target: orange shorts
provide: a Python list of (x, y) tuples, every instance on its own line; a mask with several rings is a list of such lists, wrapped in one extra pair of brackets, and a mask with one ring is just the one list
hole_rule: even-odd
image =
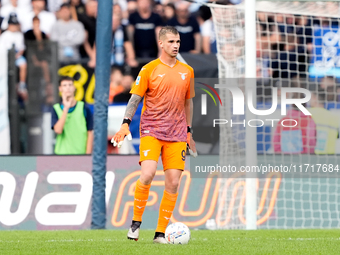
[(139, 163), (145, 160), (153, 160), (157, 162), (161, 153), (161, 155), (164, 170), (171, 169), (177, 169), (184, 170), (185, 165), (186, 151), (186, 142), (177, 142), (163, 141), (156, 138), (150, 136), (146, 136), (141, 138), (140, 145), (140, 159)]

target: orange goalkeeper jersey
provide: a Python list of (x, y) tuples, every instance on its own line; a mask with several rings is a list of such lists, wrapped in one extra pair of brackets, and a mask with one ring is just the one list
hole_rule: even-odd
[(140, 129), (141, 137), (147, 136), (151, 136), (164, 141), (185, 142), (187, 137), (187, 126), (185, 110), (185, 100), (195, 96), (193, 80), (194, 76), (193, 69), (188, 65), (177, 60), (176, 64), (172, 67), (161, 62), (159, 58), (150, 62), (143, 67), (134, 83), (130, 93), (144, 97), (144, 101), (141, 118)]

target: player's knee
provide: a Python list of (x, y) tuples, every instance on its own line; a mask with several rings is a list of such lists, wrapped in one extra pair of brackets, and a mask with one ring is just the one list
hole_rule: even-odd
[(167, 186), (168, 190), (172, 193), (177, 193), (177, 191), (179, 184), (179, 180), (177, 179), (171, 179), (173, 180), (169, 180), (166, 186)]
[(145, 173), (140, 176), (140, 181), (142, 184), (147, 185), (151, 184), (151, 183), (153, 179), (154, 175), (150, 173)]

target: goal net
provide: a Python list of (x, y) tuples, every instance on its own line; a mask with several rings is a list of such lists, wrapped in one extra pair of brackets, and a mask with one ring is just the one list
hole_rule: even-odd
[[(267, 116), (255, 116), (265, 123), (256, 128), (257, 141), (255, 154), (257, 158), (258, 166), (278, 166), (285, 164), (301, 174), (295, 175), (284, 175), (279, 171), (266, 174), (265, 178), (255, 179), (257, 196), (257, 228), (336, 228), (340, 226), (340, 190), (339, 169), (337, 158), (340, 153), (339, 133), (340, 105), (340, 10), (338, 2), (277, 2), (260, 1), (256, 3), (256, 65), (256, 109), (269, 109), (272, 105), (275, 94), (273, 88), (278, 92), (278, 106), (270, 119), (279, 119), (273, 123), (265, 120)], [(244, 5), (224, 5), (210, 4), (216, 37), (218, 54), (219, 78), (233, 79), (245, 77), (245, 22)], [(223, 229), (246, 228), (246, 180), (243, 174), (235, 174), (234, 178), (222, 179), (216, 220), (217, 226)], [(232, 164), (239, 167), (246, 162), (246, 128), (227, 125), (220, 125), (220, 165)], [(303, 115), (300, 110), (289, 105), (285, 116), (281, 114), (280, 96), (288, 88), (302, 88), (310, 91), (311, 98), (304, 106), (311, 112), (311, 116)], [(240, 117), (232, 114), (233, 107), (230, 90), (219, 89), (219, 94), (225, 106), (220, 106), (220, 118), (236, 121)], [(306, 97), (303, 93), (286, 93), (287, 98), (298, 99)], [(296, 127), (282, 125), (285, 117), (297, 123)], [(245, 86), (238, 83), (241, 90), (245, 90)]]

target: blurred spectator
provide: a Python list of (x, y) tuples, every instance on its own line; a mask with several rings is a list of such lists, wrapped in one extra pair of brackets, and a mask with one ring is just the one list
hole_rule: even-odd
[(197, 54), (201, 52), (201, 37), (200, 32), (199, 25), (196, 19), (190, 15), (189, 11), (189, 7), (190, 3), (182, 1), (176, 4), (176, 16), (172, 19), (168, 21), (168, 25), (176, 27), (180, 35), (181, 43), (180, 52), (189, 52)]
[(261, 37), (261, 40), (264, 41), (268, 42), (269, 44), (270, 49), (275, 48), (276, 48), (281, 40), (281, 37), (277, 23), (276, 24), (274, 20), (276, 16), (274, 17), (272, 13), (258, 12), (257, 13), (257, 19), (258, 25), (257, 29), (258, 33), (258, 37)]
[(72, 19), (74, 20), (78, 20), (78, 15), (86, 13), (85, 12), (85, 6), (82, 0), (70, 0), (71, 10)]
[(137, 1), (133, 0), (129, 0), (127, 3), (127, 7), (128, 17), (127, 17), (128, 19), (131, 14), (136, 12), (137, 10)]
[(50, 11), (51, 12), (56, 14), (60, 8), (60, 6), (64, 3), (70, 2), (67, 0), (45, 0), (47, 8), (46, 10)]
[(128, 34), (131, 42), (133, 42), (134, 47), (137, 57), (142, 58), (156, 58), (158, 55), (158, 43), (157, 45), (158, 38), (158, 34), (160, 30), (162, 25), (162, 21), (160, 16), (152, 12), (152, 5), (151, 0), (137, 0), (137, 12), (131, 14), (129, 18)]
[(278, 44), (281, 39), (280, 33), (278, 31), (277, 25), (275, 25), (273, 18), (269, 13), (259, 12), (257, 14), (258, 23), (257, 26), (257, 50), (256, 54), (257, 60), (257, 78), (265, 78), (261, 80), (269, 80), (270, 77), (272, 77), (271, 62), (272, 52), (270, 51), (274, 48), (277, 48)]
[(325, 99), (327, 103), (333, 103), (337, 101), (338, 99), (339, 92), (339, 88), (338, 88), (335, 86), (331, 86), (327, 87), (325, 91), (326, 93), (326, 97)]
[[(287, 115), (279, 121), (276, 127), (273, 139), (274, 152), (277, 153), (289, 154), (293, 154), (308, 153), (306, 154), (314, 153), (314, 150), (316, 142), (316, 126), (311, 116), (305, 115), (293, 104), (293, 108), (287, 111)], [(300, 94), (296, 93), (292, 98), (299, 98)]]
[(121, 84), (123, 76), (121, 70), (118, 68), (114, 68), (116, 67), (112, 68), (110, 78), (110, 88), (109, 97), (109, 101), (110, 105), (112, 102), (113, 104), (114, 98), (117, 94), (120, 94), (124, 90)]
[(277, 14), (276, 16), (276, 20), (278, 24), (279, 31), (284, 35), (289, 34), (295, 34), (295, 16), (291, 14)]
[(134, 79), (131, 74), (126, 74), (128, 75), (124, 75), (121, 82), (121, 85), (123, 89), (123, 91), (115, 96), (113, 100), (114, 102), (115, 103), (128, 103), (129, 100), (131, 96), (130, 92)]
[[(47, 57), (50, 53), (48, 51), (44, 42), (47, 38), (46, 34), (40, 30), (40, 20), (36, 15), (33, 19), (33, 29), (28, 31), (24, 34), (25, 42), (27, 48), (32, 47), (33, 50), (31, 55), (32, 59), (28, 59), (28, 63), (33, 63), (34, 66), (41, 68), (45, 82), (49, 85), (46, 86), (52, 86), (51, 82), (50, 75), (49, 67)], [(46, 99), (48, 104), (51, 105), (53, 102), (53, 93), (46, 93)], [(32, 41), (37, 43), (30, 45)]]
[(2, 33), (0, 37), (1, 45), (5, 46), (7, 50), (12, 49), (12, 45), (14, 45), (16, 53), (15, 57), (16, 61), (15, 63), (19, 68), (19, 81), (18, 92), (22, 99), (26, 100), (28, 95), (27, 92), (26, 82), (27, 70), (27, 64), (26, 60), (23, 55), (25, 49), (24, 38), (23, 34), (20, 30), (20, 25), (17, 17), (15, 13), (11, 13), (8, 22), (8, 29)]
[(73, 83), (73, 79), (69, 77), (61, 77), (59, 84), (59, 89), (62, 99), (61, 103), (58, 103), (53, 106), (51, 126), (57, 135), (56, 139), (55, 152), (57, 154), (91, 154), (93, 145), (93, 117), (91, 112), (87, 105), (84, 102), (75, 100), (74, 94), (76, 89)]
[(321, 79), (320, 86), (325, 92), (326, 93), (325, 98), (326, 103), (328, 103), (338, 101), (338, 89), (336, 86), (336, 78), (332, 76), (326, 76)]
[(265, 40), (262, 40), (262, 37), (256, 40), (256, 67), (257, 89), (257, 99), (259, 103), (263, 103), (267, 101), (271, 101), (272, 100), (271, 95), (271, 82), (270, 55), (269, 42)]
[[(286, 51), (287, 45), (292, 43), (291, 38), (294, 38), (294, 42), (298, 58), (294, 61), (298, 61), (297, 69), (300, 77), (306, 77), (307, 75), (308, 52), (311, 53), (313, 48), (312, 43), (312, 29), (310, 20), (306, 17), (295, 15), (285, 14), (275, 16), (278, 23), (278, 27), (282, 38), (285, 38), (285, 43), (282, 43), (280, 49)], [(292, 54), (289, 55), (292, 57)]]
[(322, 89), (318, 91), (313, 91), (310, 102), (311, 108), (308, 109), (311, 114), (314, 121), (316, 125), (316, 141), (315, 154), (335, 154), (336, 146), (336, 140), (339, 134), (339, 128), (340, 120), (338, 115), (334, 114), (328, 110), (324, 109), (325, 97), (325, 91)]
[[(270, 90), (273, 90), (272, 89), (272, 87), (276, 87), (277, 89), (277, 101), (280, 106), (281, 103), (282, 94), (282, 90), (283, 88), (292, 87), (297, 87), (297, 84), (293, 81), (289, 79), (271, 79), (269, 84), (270, 86)], [(292, 99), (294, 94), (292, 93), (286, 93), (285, 98), (288, 99)], [(272, 97), (270, 96), (270, 102), (272, 102)], [(271, 95), (271, 93), (272, 91), (270, 91), (270, 95)]]
[(44, 0), (47, 1), (47, 10), (51, 12), (56, 13), (59, 11), (61, 5), (65, 3), (67, 3), (71, 5), (71, 7), (72, 19), (77, 20), (77, 14), (84, 13), (85, 11), (85, 6), (84, 4), (85, 0)]
[(33, 29), (27, 31), (24, 35), (25, 40), (32, 41), (39, 41), (47, 39), (47, 37), (45, 33), (40, 30), (40, 20), (36, 15), (33, 19), (32, 23), (33, 25)]
[(175, 7), (173, 3), (169, 3), (164, 6), (164, 23), (166, 23), (175, 16)]
[(162, 19), (164, 23), (164, 9), (163, 5), (159, 2), (155, 2), (154, 6), (153, 7), (153, 12), (157, 14), (158, 14)]
[(257, 64), (256, 69), (256, 77), (258, 78), (262, 78), (269, 79), (271, 76), (270, 62), (269, 47), (268, 42), (264, 40), (258, 39), (256, 42), (256, 60)]
[(26, 14), (26, 13), (30, 11), (30, 9), (25, 9), (21, 7), (18, 6), (18, 0), (10, 0), (10, 3), (6, 5), (1, 8), (0, 15), (5, 18), (4, 19), (1, 25), (1, 29), (4, 30), (6, 30), (8, 26), (8, 20), (11, 13), (15, 13), (16, 14), (20, 24), (21, 22), (22, 24), (23, 19)]
[(202, 45), (203, 53), (208, 54), (213, 53), (217, 53), (216, 36), (215, 38), (214, 25), (212, 19), (212, 15), (209, 7), (205, 6), (201, 6), (199, 9), (199, 14), (198, 18), (197, 18), (200, 25), (200, 29), (202, 36)]
[(121, 0), (127, 4), (123, 6), (125, 7), (123, 8), (121, 4), (117, 4), (121, 7), (121, 20), (122, 18), (121, 22), (123, 24), (121, 25), (128, 26), (129, 22), (129, 16), (130, 14), (128, 8), (128, 2), (126, 2), (125, 0)]
[[(130, 14), (129, 15), (128, 9), (128, 5), (126, 1), (124, 0), (114, 0), (115, 4), (114, 5), (113, 11), (113, 15), (118, 15), (121, 19), (121, 24), (126, 27), (127, 27), (128, 23), (129, 23), (128, 19)], [(122, 4), (123, 1), (126, 4)]]
[(298, 42), (300, 45), (304, 45), (304, 47), (306, 47), (307, 52), (311, 54), (313, 49), (313, 30), (312, 23), (311, 19), (305, 16), (297, 16), (296, 19), (296, 33), (298, 36)]
[(298, 76), (298, 74), (301, 76), (306, 74), (306, 57), (305, 52), (303, 46), (297, 44), (297, 36), (294, 34), (288, 34), (286, 39), (287, 43), (283, 42), (283, 50), (278, 52), (275, 58), (272, 60), (273, 78), (293, 78)]
[[(18, 7), (23, 9), (27, 9), (25, 10), (30, 11), (32, 8), (31, 4), (31, 0), (18, 0)], [(3, 7), (4, 7), (8, 5), (11, 5), (11, 0), (2, 0), (0, 1), (2, 6)]]
[(48, 37), (50, 33), (52, 28), (52, 27), (56, 21), (56, 18), (54, 14), (45, 10), (46, 5), (44, 0), (32, 0), (32, 11), (26, 14), (25, 15), (21, 24), (21, 29), (24, 33), (25, 32), (31, 29), (32, 29), (33, 25), (32, 21), (35, 16), (39, 17), (40, 23), (40, 28)]
[(83, 44), (85, 39), (85, 31), (82, 23), (71, 19), (71, 10), (70, 5), (65, 3), (66, 4), (62, 4), (58, 13), (59, 18), (52, 28), (51, 35), (50, 37), (52, 41), (58, 42), (58, 46), (59, 60), (62, 61), (79, 61), (80, 59), (79, 46)]
[(121, 9), (119, 5), (114, 5), (114, 14), (112, 18), (112, 24), (113, 34), (112, 45), (111, 62), (111, 66), (118, 66), (122, 70), (124, 66), (125, 62), (125, 54), (126, 56), (126, 62), (129, 66), (134, 67), (138, 66), (138, 63), (135, 58), (135, 53), (132, 44), (128, 39), (127, 33), (126, 31), (126, 27), (121, 24)]
[(83, 46), (80, 47), (80, 53), (83, 58), (90, 58), (90, 60), (87, 64), (91, 67), (95, 67), (95, 44), (96, 26), (97, 10), (98, 6), (98, 2), (95, 0), (88, 0), (85, 5), (85, 13), (83, 14), (79, 14), (78, 16), (78, 20), (83, 24), (86, 31), (86, 35), (85, 40)]
[(329, 87), (337, 86), (336, 85), (335, 77), (331, 76), (325, 76), (321, 79), (320, 86), (321, 88), (325, 90), (327, 90), (328, 86)]
[[(334, 27), (338, 27), (339, 25), (338, 19), (337, 18), (333, 18), (320, 16), (318, 17), (314, 17), (313, 24), (319, 27), (325, 28)], [(336, 6), (335, 10), (339, 9)]]

